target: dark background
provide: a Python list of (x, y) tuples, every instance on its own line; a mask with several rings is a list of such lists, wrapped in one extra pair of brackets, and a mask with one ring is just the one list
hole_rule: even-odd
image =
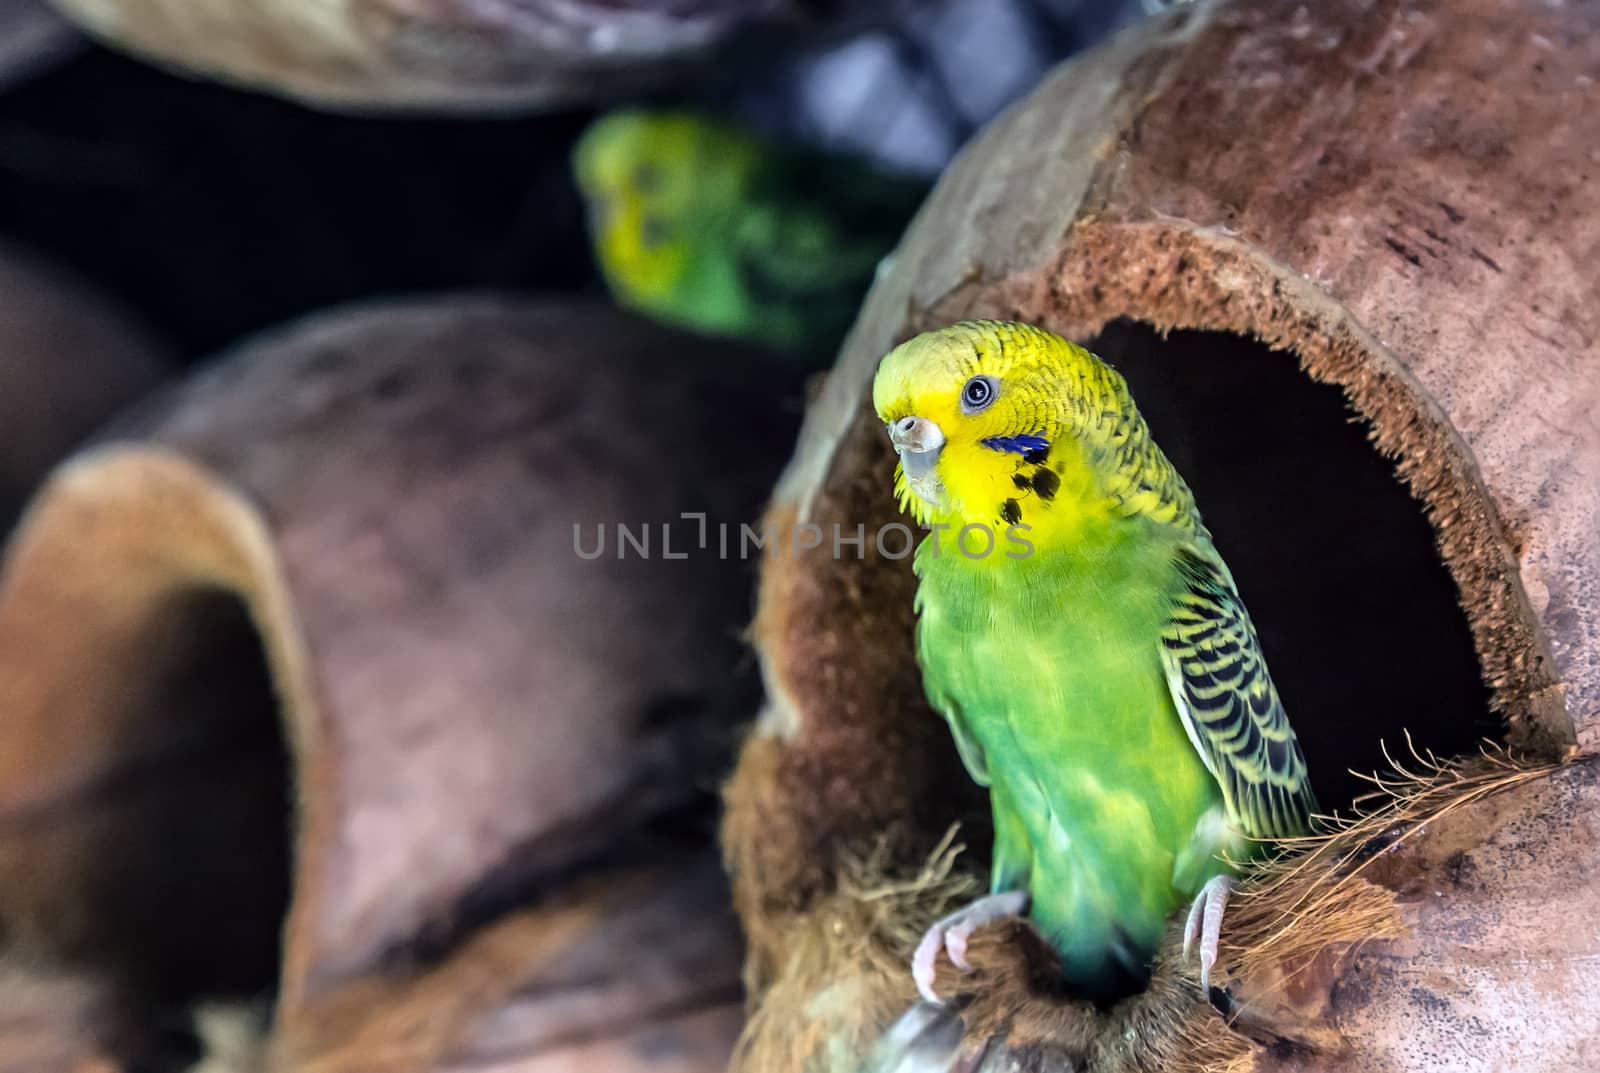
[[(93, 45), (0, 91), (0, 237), (44, 255), (133, 308), (188, 362), (301, 314), (359, 298), (464, 288), (603, 293), (583, 230), (582, 208), (568, 171), (570, 148), (595, 111), (572, 110), (513, 118), (393, 118), (328, 113), (266, 95), (181, 76)], [(943, 21), (907, 20), (845, 42), (801, 42), (740, 70), (721, 63), (650, 103), (687, 103), (730, 114), (771, 135), (844, 151), (882, 152), (897, 169), (933, 173), (979, 125), (1033, 86), (1055, 64), (1141, 14), (1144, 0), (960, 0)]]
[(96, 47), (0, 94), (0, 235), (44, 254), (132, 306), (189, 360), (295, 315), (364, 296), (475, 286), (553, 291), (601, 290), (584, 235), (580, 203), (567, 173), (567, 152), (591, 115), (578, 112), (513, 119), (391, 119), (332, 115), (269, 97), (175, 76)]

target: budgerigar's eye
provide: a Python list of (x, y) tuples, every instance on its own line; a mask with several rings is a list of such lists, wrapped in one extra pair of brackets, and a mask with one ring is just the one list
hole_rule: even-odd
[(639, 240), (642, 247), (647, 251), (653, 251), (666, 243), (670, 237), (668, 225), (660, 217), (646, 216), (640, 221)]
[(990, 405), (998, 393), (998, 386), (993, 377), (978, 375), (968, 380), (961, 391), (960, 406), (963, 413), (974, 414), (981, 411)]
[(634, 170), (633, 177), (633, 183), (636, 190), (640, 193), (647, 194), (659, 190), (661, 186), (661, 172), (656, 166), (650, 163), (643, 163)]

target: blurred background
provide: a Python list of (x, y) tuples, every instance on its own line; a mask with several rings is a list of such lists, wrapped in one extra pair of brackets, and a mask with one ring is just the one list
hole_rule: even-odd
[[(340, 114), (177, 74), (61, 32), (27, 31), (23, 16), (34, 0), (6, 0), (16, 73), (0, 98), (0, 234), (56, 259), (141, 312), (190, 361), (285, 318), (363, 296), (476, 286), (601, 293), (568, 160), (575, 138), (607, 102), (566, 103), (483, 119), (441, 107), (402, 117)], [(932, 177), (976, 128), (1034, 85), (1050, 66), (1143, 14), (1153, 0), (937, 0), (901, 4), (861, 23), (764, 34), (759, 43), (673, 76), (632, 100), (697, 107), (746, 122), (763, 133), (865, 157), (886, 168)]]
[[(755, 520), (794, 440), (809, 376), (826, 366), (865, 289), (923, 194), (963, 143), (1064, 59), (1166, 5), (1153, 0), (894, 0), (853, 6), (809, 0), (373, 0), (0, 1), (0, 533), (10, 533), (0, 585), (0, 1073), (129, 1070), (663, 1070), (692, 1073), (724, 1067), (741, 1024), (741, 949), (714, 843), (719, 787), (760, 696), (746, 646), (754, 563), (579, 563), (566, 543), (573, 524), (674, 521), (686, 508), (731, 526)], [(697, 117), (689, 129), (632, 128), (591, 155), (614, 199), (580, 188), (574, 151), (597, 120), (618, 108), (676, 109)], [(700, 272), (695, 288), (646, 293), (661, 250)], [(806, 339), (758, 330), (787, 317)]]

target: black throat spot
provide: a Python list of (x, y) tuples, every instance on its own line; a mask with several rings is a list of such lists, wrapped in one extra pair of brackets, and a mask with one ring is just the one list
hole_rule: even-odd
[(1054, 498), (1060, 486), (1060, 478), (1055, 472), (1049, 469), (1042, 468), (1034, 474), (1031, 483), (1034, 490), (1043, 500), (1049, 501)]

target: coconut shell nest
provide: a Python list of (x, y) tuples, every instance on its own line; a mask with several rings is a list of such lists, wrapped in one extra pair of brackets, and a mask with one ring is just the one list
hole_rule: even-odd
[[(1600, 778), (1600, 319), (1592, 292), (1600, 260), (1600, 200), (1591, 149), (1600, 142), (1600, 11), (1505, 1), (1301, 5), (1253, 0), (1183, 8), (1143, 23), (1064, 67), (967, 147), (939, 183), (873, 293), (808, 419), (767, 521), (787, 542), (764, 564), (755, 632), (769, 699), (726, 792), (725, 849), (750, 947), (746, 970), (752, 1012), (737, 1067), (749, 1073), (879, 1069), (1593, 1069), (1600, 1008)], [(874, 530), (899, 519), (889, 490), (894, 461), (870, 407), (870, 381), (880, 355), (915, 332), (972, 316), (1028, 320), (1089, 344), (1127, 375), (1156, 434), (1190, 482), (1253, 611), (1325, 804), (1341, 817), (1253, 874), (1225, 924), (1219, 985), (1205, 996), (1168, 935), (1148, 991), (1102, 1013), (1051, 993), (1048, 955), (1024, 928), (980, 933), (979, 973), (949, 980), (945, 1012), (914, 1011), (883, 1037), (914, 997), (905, 962), (920, 929), (983, 882), (987, 819), (939, 720), (924, 703), (912, 650), (911, 565), (874, 545), (802, 547), (795, 526)]]
[[(702, 511), (712, 531), (756, 516), (800, 420), (800, 375), (748, 348), (672, 332), (600, 306), (552, 300), (457, 296), (370, 304), (320, 315), (239, 347), (125, 413), (49, 477), (16, 527), (0, 578), (0, 1070), (149, 1068), (196, 1007), (199, 1034), (246, 1035), (244, 1067), (322, 1073), (596, 1068), (701, 1073), (723, 1067), (739, 1028), (740, 937), (714, 847), (716, 787), (759, 686), (738, 633), (748, 614), (753, 567), (696, 547), (682, 511)], [(575, 532), (618, 523), (650, 528), (656, 554), (579, 558)], [(658, 533), (680, 524), (669, 563)]]

